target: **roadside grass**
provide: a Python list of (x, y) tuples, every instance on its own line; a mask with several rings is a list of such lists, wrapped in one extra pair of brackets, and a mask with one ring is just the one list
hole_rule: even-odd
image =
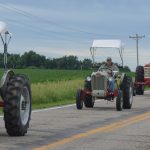
[(150, 90), (150, 87), (146, 86), (145, 89), (146, 90)]
[(73, 80), (63, 81), (52, 82), (36, 83), (32, 84), (32, 95), (33, 101), (32, 99), (33, 108), (46, 108), (46, 107), (62, 105), (66, 104), (75, 103), (75, 94), (77, 89), (83, 87), (83, 79), (77, 79)]
[[(33, 109), (42, 108), (46, 108), (48, 107), (61, 105), (74, 103), (75, 101), (75, 94), (77, 89), (81, 87), (83, 87), (84, 79), (87, 75), (91, 74), (92, 71), (90, 70), (82, 70), (84, 71), (78, 70), (55, 70), (35, 69), (17, 69), (16, 68), (15, 73), (21, 73), (26, 74), (29, 78), (31, 83), (32, 95), (32, 103)], [(4, 75), (3, 74), (3, 69), (0, 69), (0, 76)], [(1, 110), (0, 108), (0, 112), (2, 112)]]
[(135, 77), (135, 72), (125, 72), (126, 74), (127, 75), (133, 78)]
[[(31, 85), (32, 93), (32, 105), (33, 109), (47, 108), (49, 107), (63, 105), (75, 103), (75, 98), (76, 90), (79, 88), (83, 87), (83, 83), (84, 83), (82, 78), (78, 79), (65, 81), (45, 82), (39, 83), (34, 83)], [(0, 109), (0, 114), (2, 114), (2, 109)]]
[(90, 70), (52, 70), (48, 69), (50, 70), (42, 69), (15, 69), (14, 71), (17, 73), (21, 73), (26, 74), (29, 78), (32, 84), (33, 83), (45, 82), (62, 81), (75, 80), (79, 78), (80, 78), (84, 79), (87, 75), (91, 74), (92, 71)]

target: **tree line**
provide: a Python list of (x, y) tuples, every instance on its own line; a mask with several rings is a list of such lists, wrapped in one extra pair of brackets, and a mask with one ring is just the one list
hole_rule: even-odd
[[(90, 59), (85, 58), (84, 60), (78, 60), (78, 57), (76, 56), (71, 55), (69, 56), (65, 56), (58, 58), (46, 58), (45, 56), (38, 54), (37, 53), (33, 51), (28, 51), (30, 52), (26, 52), (22, 55), (16, 54), (8, 54), (8, 60), (7, 58), (8, 63), (7, 64), (8, 68), (18, 69), (27, 68), (33, 68), (50, 69), (66, 69), (70, 70), (75, 69), (90, 69), (93, 67), (92, 60)], [(3, 65), (3, 55), (4, 54), (0, 53), (0, 66), (2, 69)], [(128, 71), (130, 71), (129, 67), (127, 66), (126, 65), (123, 69), (123, 70)], [(104, 62), (100, 62), (102, 63), (96, 63), (95, 66), (98, 67)], [(118, 66), (119, 66), (119, 64), (115, 64)]]

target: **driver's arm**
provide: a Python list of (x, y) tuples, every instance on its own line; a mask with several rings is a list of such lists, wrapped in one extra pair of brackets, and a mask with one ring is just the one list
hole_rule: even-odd
[(100, 69), (105, 68), (108, 67), (104, 64), (102, 64), (99, 68), (98, 70), (102, 70)]

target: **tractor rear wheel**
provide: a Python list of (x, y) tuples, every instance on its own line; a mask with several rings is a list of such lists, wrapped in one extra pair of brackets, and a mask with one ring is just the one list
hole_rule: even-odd
[(77, 109), (82, 109), (83, 107), (83, 103), (82, 94), (82, 90), (80, 89), (78, 89), (76, 95), (76, 105)]
[(7, 85), (5, 94), (4, 95), (4, 115), (5, 127), (7, 131), (7, 133), (11, 136), (24, 136), (27, 132), (29, 125), (30, 118), (31, 114), (31, 91), (29, 82), (28, 78), (24, 75), (13, 75), (9, 80)]
[[(138, 82), (144, 82), (144, 67), (142, 66), (137, 66), (136, 71), (135, 81)], [(145, 86), (141, 85), (137, 87), (136, 90), (136, 94), (141, 95), (145, 94), (144, 93), (144, 87)]]
[(144, 67), (142, 66), (137, 66), (136, 71), (135, 80), (138, 82), (144, 82)]
[(123, 95), (121, 90), (119, 90), (118, 93), (118, 95), (116, 99), (116, 110), (118, 111), (122, 111), (123, 105)]
[(133, 100), (133, 87), (132, 78), (127, 76), (125, 76), (123, 82), (123, 108), (126, 109), (131, 109)]
[(89, 108), (93, 108), (94, 107), (95, 99), (90, 95), (86, 95), (85, 98), (84, 103), (85, 107)]

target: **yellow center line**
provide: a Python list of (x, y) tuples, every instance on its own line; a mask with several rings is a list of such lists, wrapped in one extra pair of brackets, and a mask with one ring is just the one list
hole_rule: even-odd
[(60, 146), (73, 141), (76, 140), (87, 137), (91, 135), (93, 135), (99, 133), (106, 132), (110, 132), (127, 126), (144, 120), (150, 118), (150, 112), (149, 112), (136, 116), (132, 117), (128, 119), (122, 120), (108, 125), (94, 129), (90, 130), (86, 132), (77, 134), (67, 138), (62, 139), (58, 141), (53, 142), (43, 146), (33, 149), (34, 150), (45, 150), (56, 147)]

